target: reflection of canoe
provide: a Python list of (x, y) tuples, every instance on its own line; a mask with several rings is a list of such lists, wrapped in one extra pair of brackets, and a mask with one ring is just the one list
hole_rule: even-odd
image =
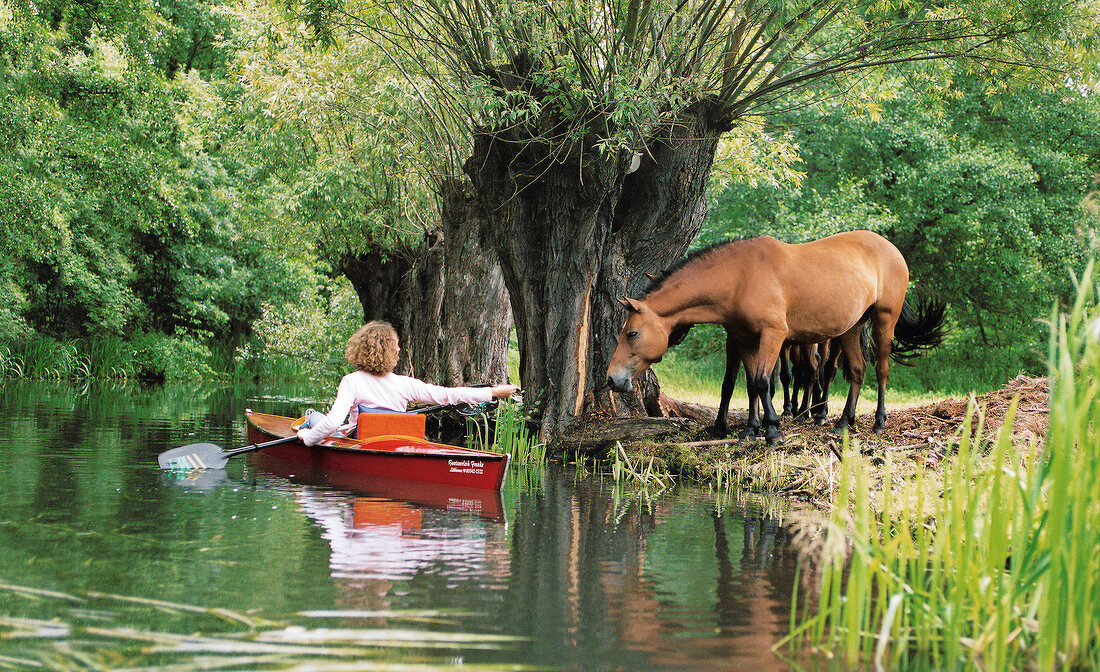
[[(508, 455), (469, 449), (430, 442), (423, 435), (423, 416), (404, 416), (408, 418), (419, 418), (419, 431), (414, 423), (404, 431), (418, 434), (393, 434), (375, 435), (366, 425), (371, 423), (381, 426), (389, 422), (387, 429), (400, 420), (387, 414), (360, 414), (359, 438), (329, 437), (316, 446), (308, 447), (297, 441), (266, 447), (258, 453), (265, 458), (302, 466), (311, 477), (321, 476), (330, 483), (351, 476), (373, 477), (494, 491), (501, 489), (508, 462)], [(248, 441), (254, 444), (294, 435), (296, 419), (247, 411)]]
[(249, 465), (262, 471), (286, 478), (292, 482), (336, 488), (369, 498), (377, 498), (407, 502), (414, 505), (449, 511), (465, 512), (493, 520), (504, 521), (504, 509), (499, 490), (490, 490), (423, 482), (352, 472), (328, 470), (299, 462), (288, 461), (268, 454), (271, 449), (249, 454)]

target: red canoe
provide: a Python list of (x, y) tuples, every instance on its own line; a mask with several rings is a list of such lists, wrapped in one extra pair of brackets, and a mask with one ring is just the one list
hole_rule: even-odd
[[(284, 463), (300, 464), (311, 474), (333, 473), (334, 479), (347, 474), (358, 474), (449, 486), (496, 491), (501, 489), (508, 465), (508, 455), (464, 448), (431, 442), (424, 437), (424, 416), (413, 414), (371, 414), (359, 415), (358, 438), (330, 437), (311, 448), (297, 441), (264, 448), (259, 454)], [(294, 435), (297, 419), (245, 410), (249, 442), (254, 444)]]

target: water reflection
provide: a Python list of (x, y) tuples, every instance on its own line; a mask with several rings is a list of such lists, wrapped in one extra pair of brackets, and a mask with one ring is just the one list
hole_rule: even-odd
[[(197, 633), (238, 642), (270, 636), (264, 629), (239, 630), (207, 614), (150, 609), (134, 613), (88, 597), (95, 592), (168, 600), (201, 608), (230, 609), (316, 637), (328, 630), (395, 628), (437, 639), (440, 632), (498, 636), (523, 645), (487, 647), (450, 645), (440, 662), (574, 670), (700, 670), (752, 668), (758, 672), (789, 669), (770, 649), (787, 628), (795, 562), (779, 513), (754, 500), (719, 504), (703, 489), (682, 487), (647, 503), (597, 477), (576, 478), (571, 469), (512, 470), (501, 494), (299, 472), (300, 465), (277, 465), (256, 454), (231, 462), (230, 470), (168, 477), (155, 468), (156, 454), (172, 446), (204, 440), (234, 447), (244, 442), (243, 407), (283, 414), (290, 409), (240, 391), (206, 391), (188, 387), (101, 389), (0, 381), (0, 397), (12, 421), (0, 427), (0, 582), (69, 593), (86, 603), (32, 601), (0, 587), (0, 618), (50, 619), (79, 628), (94, 612), (97, 626), (134, 627), (164, 633)], [(65, 648), (78, 652), (127, 649), (129, 665), (157, 668), (142, 648), (121, 640), (3, 641), (4, 626), (0, 625), (0, 650), (27, 658)], [(399, 614), (446, 613), (444, 620), (410, 622)]]
[(500, 621), (514, 625), (512, 632), (536, 633), (538, 663), (558, 663), (569, 669), (715, 669), (715, 665), (777, 670), (788, 666), (770, 651), (785, 629), (792, 586), (794, 557), (786, 551), (786, 537), (781, 526), (752, 506), (718, 511), (706, 493), (688, 488), (651, 506), (618, 500), (598, 480), (576, 483), (560, 478), (547, 478), (547, 489), (535, 495), (543, 501), (518, 506), (510, 594)]

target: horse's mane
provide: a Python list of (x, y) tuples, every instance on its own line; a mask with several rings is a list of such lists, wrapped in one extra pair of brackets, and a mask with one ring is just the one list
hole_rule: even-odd
[(757, 237), (750, 237), (723, 241), (709, 245), (703, 248), (691, 252), (673, 264), (653, 279), (646, 288), (644, 295), (647, 295), (661, 288), (668, 279), (677, 272), (694, 262), (708, 255), (717, 249), (751, 240)]

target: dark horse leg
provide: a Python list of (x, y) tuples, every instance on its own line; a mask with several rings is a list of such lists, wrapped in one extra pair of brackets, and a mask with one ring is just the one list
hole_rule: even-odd
[(728, 434), (727, 418), (729, 405), (735, 383), (740, 361), (737, 350), (731, 337), (727, 334), (726, 355), (726, 367), (721, 390), (720, 403), (714, 429), (715, 434), (720, 438), (724, 438)]
[(873, 326), (873, 336), (875, 340), (877, 360), (876, 365), (876, 376), (878, 391), (878, 398), (873, 433), (879, 433), (884, 430), (886, 421), (885, 396), (886, 385), (889, 377), (889, 367), (894, 337), (895, 327), (898, 317), (886, 311), (882, 311), (875, 315)]
[(866, 364), (860, 345), (860, 334), (863, 326), (860, 322), (839, 338), (841, 353), (845, 360), (850, 379), (850, 387), (845, 406), (835, 425), (836, 432), (842, 432), (846, 429), (855, 430), (856, 408), (861, 387), (864, 379)]
[(815, 344), (792, 346), (791, 351), (794, 364), (794, 376), (793, 415), (796, 420), (806, 420), (809, 416), (811, 401), (811, 396), (816, 394), (816, 377), (819, 366), (818, 348)]
[(753, 395), (759, 400), (762, 412), (762, 425), (766, 442), (771, 445), (780, 436), (779, 427), (779, 417), (773, 405), (771, 395), (771, 379), (784, 339), (785, 333), (775, 332), (763, 332), (760, 337), (756, 352), (747, 353), (743, 356), (750, 397), (750, 425), (745, 432), (753, 430), (751, 423), (753, 419), (752, 406)]
[(792, 375), (792, 361), (794, 350), (797, 346), (785, 346), (781, 351), (779, 362), (779, 375), (780, 381), (783, 387), (784, 395), (783, 414), (784, 416), (793, 414), (797, 406), (797, 398), (798, 394), (797, 381), (792, 391), (792, 382), (794, 379)]
[[(749, 386), (747, 378), (746, 383), (748, 395), (748, 425), (746, 430), (741, 433), (740, 438), (750, 438), (758, 434), (761, 428), (761, 424), (758, 413), (760, 398), (760, 391)], [(774, 402), (774, 397), (776, 388), (775, 379), (776, 370), (773, 366), (773, 370), (768, 382), (766, 394), (768, 398)]]
[(822, 426), (826, 423), (828, 411), (828, 398), (838, 365), (838, 361), (841, 351), (839, 339), (832, 339), (828, 344), (825, 359), (818, 371), (814, 389), (814, 397), (811, 403), (811, 413), (815, 424)]

